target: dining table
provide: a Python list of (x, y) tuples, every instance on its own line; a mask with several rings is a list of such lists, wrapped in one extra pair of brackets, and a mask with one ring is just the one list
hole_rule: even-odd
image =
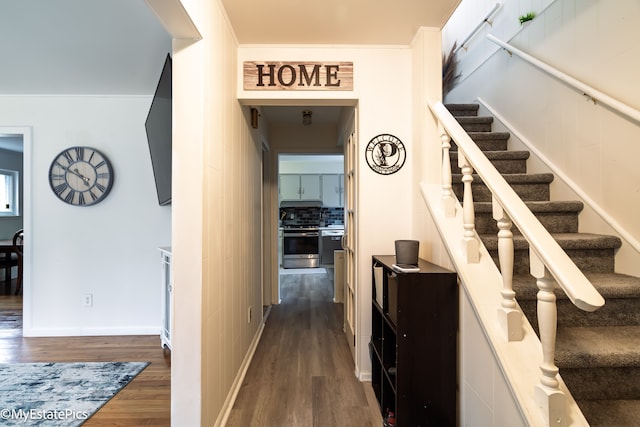
[[(14, 252), (13, 239), (4, 239), (0, 241), (0, 253), (4, 257), (10, 257)], [(11, 268), (13, 268), (9, 265), (5, 267), (5, 284), (10, 286), (11, 282)]]

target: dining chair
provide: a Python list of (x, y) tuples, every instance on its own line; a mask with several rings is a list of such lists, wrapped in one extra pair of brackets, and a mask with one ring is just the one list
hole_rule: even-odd
[(16, 287), (15, 295), (19, 295), (22, 291), (23, 271), (23, 244), (24, 236), (23, 229), (20, 229), (14, 234), (13, 239), (13, 250), (17, 257), (17, 261), (18, 273)]
[(13, 253), (13, 248), (10, 250), (0, 252), (0, 269), (3, 269), (5, 273), (5, 286), (8, 292), (10, 292), (11, 286), (11, 281), (12, 271), (13, 267), (18, 267), (19, 262), (17, 254)]

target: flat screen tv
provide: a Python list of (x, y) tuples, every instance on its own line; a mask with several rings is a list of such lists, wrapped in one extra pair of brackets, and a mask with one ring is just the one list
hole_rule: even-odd
[(171, 188), (172, 182), (171, 178), (172, 172), (172, 61), (169, 53), (167, 55), (145, 124), (147, 138), (159, 205), (163, 206), (171, 204), (172, 196)]

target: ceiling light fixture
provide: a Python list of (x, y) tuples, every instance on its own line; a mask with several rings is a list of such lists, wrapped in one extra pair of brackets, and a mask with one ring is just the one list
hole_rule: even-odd
[(309, 110), (304, 110), (302, 113), (302, 121), (303, 125), (311, 125), (312, 121), (312, 112)]

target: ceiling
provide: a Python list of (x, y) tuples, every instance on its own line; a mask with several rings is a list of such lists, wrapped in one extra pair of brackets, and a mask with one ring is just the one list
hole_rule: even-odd
[[(59, 94), (81, 95), (86, 94), (149, 95), (154, 92), (166, 54), (171, 51), (171, 38), (143, 0), (0, 0), (0, 51), (3, 57), (0, 72), (0, 95)], [(295, 0), (222, 0), (240, 44), (343, 44), (408, 45), (420, 26), (442, 28), (460, 0), (323, 0), (320, 7), (312, 7)], [(273, 120), (300, 121), (302, 107), (270, 107), (262, 112)], [(338, 116), (338, 108), (314, 107), (314, 123)]]
[(320, 2), (301, 2), (297, 0), (222, 0), (239, 42), (243, 44), (391, 44), (409, 45), (420, 26), (442, 28), (451, 15), (460, 0), (324, 0)]

